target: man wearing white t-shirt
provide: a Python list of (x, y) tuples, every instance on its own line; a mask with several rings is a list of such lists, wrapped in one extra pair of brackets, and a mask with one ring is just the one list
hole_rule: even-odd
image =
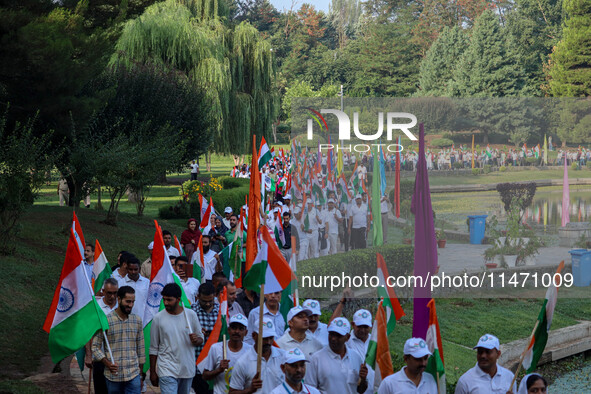
[(224, 359), (223, 348), (223, 342), (219, 342), (212, 345), (205, 360), (203, 362), (203, 379), (208, 380), (214, 380), (214, 385), (213, 394), (223, 394), (228, 393), (231, 377), (233, 369), (240, 357), (248, 352), (253, 347), (242, 342), (247, 331), (248, 320), (243, 314), (238, 314), (231, 317), (229, 321), (228, 332), (228, 339), (226, 353), (226, 359)]
[(332, 197), (328, 201), (328, 209), (324, 211), (323, 220), (325, 224), (325, 236), (329, 241), (329, 249), (328, 253), (332, 255), (337, 253), (338, 225), (343, 221), (341, 213), (335, 206), (335, 201)]
[(297, 347), (286, 352), (285, 359), (281, 367), (281, 369), (285, 376), (285, 381), (274, 389), (270, 394), (320, 394), (320, 392), (315, 388), (302, 382), (306, 372), (306, 362), (308, 362), (302, 350)]
[(351, 249), (362, 249), (366, 247), (366, 240), (367, 230), (369, 227), (369, 219), (367, 205), (363, 203), (362, 196), (361, 194), (357, 194), (355, 198), (355, 204), (352, 205), (349, 211), (348, 233), (350, 234)]
[(181, 255), (178, 249), (173, 246), (172, 245), (172, 234), (167, 230), (163, 230), (162, 232), (164, 245), (169, 256), (177, 257)]
[(310, 309), (312, 313), (308, 318), (309, 322), (309, 327), (308, 332), (321, 343), (323, 347), (328, 345), (328, 325), (319, 321), (319, 317), (322, 313), (321, 312), (320, 305), (318, 301), (313, 299), (308, 299), (303, 302), (302, 306), (307, 309)]
[(318, 229), (321, 221), (318, 210), (314, 206), (314, 201), (309, 194), (308, 196), (307, 203), (307, 214), (305, 211), (304, 213), (308, 218), (308, 222), (307, 231), (305, 223), (307, 218), (304, 215), (302, 219), (305, 228), (303, 232), (307, 236), (308, 242), (308, 249), (307, 258), (318, 258), (319, 256), (318, 233)]
[(381, 383), (379, 387), (378, 394), (438, 394), (438, 390), (436, 382), (432, 375), (428, 373), (424, 373), (428, 359), (432, 354), (429, 350), (427, 343), (422, 338), (412, 338), (407, 340), (404, 346), (404, 360), (407, 365), (399, 371), (385, 378)]
[(329, 346), (325, 347), (310, 357), (310, 363), (306, 373), (306, 382), (315, 387), (323, 394), (353, 394), (362, 393), (369, 394), (373, 393), (373, 387), (367, 383), (373, 380), (373, 374), (364, 363), (364, 358), (346, 345), (351, 327), (347, 319), (340, 317), (334, 319), (328, 327), (329, 335)]
[(353, 332), (347, 343), (348, 348), (350, 348), (358, 352), (363, 357), (365, 357), (370, 339), (370, 333), (372, 326), (372, 314), (367, 310), (361, 309), (356, 311), (353, 317)]
[(289, 328), (276, 342), (280, 348), (286, 351), (297, 348), (304, 352), (305, 357), (309, 357), (324, 346), (311, 335), (308, 334), (309, 322), (308, 318), (312, 314), (311, 310), (301, 306), (297, 306), (290, 309), (287, 316)]
[(140, 275), (140, 261), (133, 255), (128, 258), (127, 265), (127, 274), (123, 279), (119, 281), (119, 287), (128, 286), (132, 287), (135, 291), (135, 302), (133, 306), (132, 313), (138, 315), (143, 321), (144, 310), (146, 306), (146, 303), (150, 281), (146, 278)]
[(516, 394), (517, 388), (516, 384), (511, 385), (514, 375), (511, 371), (497, 364), (497, 361), (501, 354), (499, 340), (495, 336), (488, 334), (484, 334), (479, 340), (478, 344), (473, 348), (477, 350), (477, 364), (472, 368), (462, 375), (458, 381), (455, 392), (457, 394), (485, 393), (498, 394), (504, 394), (511, 390)]
[(150, 336), (150, 347), (149, 351), (150, 365), (150, 380), (153, 386), (160, 386), (162, 394), (174, 393), (190, 394), (191, 383), (195, 374), (195, 347), (203, 343), (204, 338), (199, 321), (195, 312), (183, 306), (180, 301), (182, 293), (179, 285), (175, 283), (168, 283), (162, 290), (161, 294), (165, 309), (157, 313), (152, 320)]
[[(267, 318), (263, 318), (263, 331), (259, 335), (259, 324), (256, 324), (252, 333), (252, 337), (255, 344), (237, 361), (232, 372), (232, 378), (230, 382), (229, 394), (267, 394), (284, 381), (284, 376), (281, 368), (285, 355), (284, 351), (276, 347), (272, 346), (276, 332), (273, 321)], [(261, 368), (260, 375), (257, 371), (257, 354), (256, 349), (258, 340), (262, 341), (262, 347)]]
[(194, 159), (190, 165), (191, 169), (191, 176), (190, 180), (193, 181), (193, 180), (197, 180), (197, 176), (199, 173), (199, 166)]
[(182, 268), (182, 266), (188, 264), (188, 260), (186, 256), (180, 256), (175, 259), (171, 259), (171, 263), (173, 268), (181, 280), (181, 284), (186, 295), (190, 303), (193, 304), (197, 302), (197, 296), (200, 283), (196, 278), (191, 277), (187, 277), (186, 272)]
[(210, 249), (211, 241), (211, 237), (207, 235), (202, 235), (202, 244), (204, 260), (204, 266), (203, 280), (204, 282), (211, 281), (214, 273), (217, 272), (222, 271), (223, 268), (221, 264), (220, 259), (217, 253)]

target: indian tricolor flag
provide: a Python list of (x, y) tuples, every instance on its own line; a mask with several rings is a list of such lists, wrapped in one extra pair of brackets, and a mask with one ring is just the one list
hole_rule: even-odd
[(204, 256), (202, 242), (202, 235), (199, 239), (198, 244), (196, 249), (192, 255), (190, 263), (193, 265), (193, 277), (203, 284), (203, 276), (205, 271), (204, 264)]
[[(537, 364), (543, 354), (548, 338), (548, 333), (550, 329), (557, 300), (557, 288), (553, 282), (547, 290), (546, 296), (537, 320), (535, 329), (527, 348), (522, 364), (527, 373), (531, 373), (537, 368)], [(562, 261), (555, 273), (559, 275), (564, 266), (564, 261)]]
[[(211, 228), (211, 215), (215, 216), (215, 212), (212, 200), (210, 196), (210, 203), (207, 203), (206, 199), (199, 195), (199, 198), (201, 206), (201, 222), (199, 226), (200, 230), (203, 234), (208, 234)], [(205, 206), (205, 212), (203, 209)]]
[[(146, 354), (149, 354), (150, 340), (150, 330), (153, 317), (161, 310), (164, 309), (161, 292), (165, 285), (171, 283), (175, 283), (179, 285), (181, 290), (181, 303), (189, 309), (191, 305), (185, 293), (180, 279), (173, 269), (163, 241), (162, 230), (155, 219), (155, 224), (156, 230), (154, 238), (150, 283), (143, 316), (141, 316), (144, 326), (144, 338)], [(144, 365), (144, 372), (150, 368), (148, 359)]]
[(442, 344), (435, 304), (435, 300), (431, 299), (427, 305), (429, 309), (429, 324), (426, 336), (426, 342), (429, 346), (429, 350), (432, 354), (429, 359), (425, 372), (430, 373), (437, 383), (439, 393), (446, 393), (446, 384), (444, 362)]
[(49, 335), (49, 349), (53, 363), (57, 363), (82, 348), (98, 330), (108, 330), (108, 323), (105, 315), (97, 304), (83, 262), (83, 258), (80, 253), (74, 230), (71, 229), (66, 255), (59, 281), (54, 294), (53, 300), (46, 318), (43, 328)]
[(112, 276), (112, 271), (100, 244), (98, 240), (95, 240), (95, 251), (94, 258), (92, 286), (95, 294), (101, 290), (103, 286), (106, 279)]
[(393, 367), (390, 354), (387, 330), (387, 322), (386, 313), (383, 306), (383, 300), (378, 305), (375, 321), (373, 325), (372, 332), (365, 357), (365, 363), (375, 371), (374, 388), (372, 392), (376, 392), (382, 380), (393, 373)]
[(282, 291), (288, 286), (295, 277), (288, 263), (283, 256), (268, 231), (261, 231), (262, 239), (262, 244), (254, 261), (251, 267), (246, 274), (243, 281), (243, 287), (258, 292), (260, 291), (260, 285), (264, 284), (264, 294), (272, 293)]
[(486, 150), (486, 154), (488, 158), (491, 158), (492, 154), (491, 150), (489, 145), (487, 144)]
[(79, 221), (75, 212), (74, 210), (73, 214), (72, 231), (73, 229), (75, 240), (76, 240), (76, 244), (80, 252), (80, 254), (83, 258), (84, 254), (85, 246), (85, 242), (82, 230)]
[(387, 279), (389, 276), (383, 256), (379, 253), (377, 253), (377, 276), (379, 279), (379, 284), (377, 288), (378, 297), (384, 299), (384, 308), (386, 312), (387, 330), (388, 335), (392, 333), (396, 325), (396, 321), (400, 319), (405, 314), (395, 293), (393, 287), (387, 286)]
[(272, 155), (264, 137), (262, 137), (261, 143), (258, 154), (258, 165), (260, 171), (264, 166), (266, 164), (272, 159)]
[(219, 297), (220, 305), (217, 318), (212, 331), (209, 336), (199, 356), (196, 361), (196, 364), (202, 372), (204, 368), (200, 366), (207, 356), (212, 345), (216, 343), (224, 340), (224, 336), (228, 338), (227, 319), (227, 289), (225, 286)]
[(275, 239), (279, 247), (282, 248), (285, 244), (285, 236), (282, 223), (282, 216), (281, 218), (282, 213), (280, 212), (279, 212), (275, 221), (274, 226), (274, 233)]
[(174, 235), (174, 245), (175, 247), (179, 252), (181, 256), (185, 256), (184, 248), (182, 248), (180, 243), (176, 235)]

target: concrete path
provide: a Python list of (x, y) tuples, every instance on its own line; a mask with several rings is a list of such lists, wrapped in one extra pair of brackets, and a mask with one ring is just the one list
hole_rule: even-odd
[[(492, 246), (490, 245), (452, 244), (448, 244), (443, 248), (438, 250), (438, 263), (440, 267), (439, 272), (444, 272), (447, 274), (453, 274), (465, 272), (483, 271), (484, 267), (484, 251)], [(567, 263), (571, 261), (571, 255), (567, 252), (573, 248), (555, 246), (551, 247), (544, 247), (539, 249), (539, 253), (535, 258), (535, 266), (541, 267), (546, 266), (554, 266), (558, 264), (563, 260)]]

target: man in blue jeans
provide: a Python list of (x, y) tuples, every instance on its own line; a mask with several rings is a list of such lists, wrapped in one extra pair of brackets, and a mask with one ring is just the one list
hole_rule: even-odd
[(110, 346), (112, 356), (105, 353), (104, 336), (102, 331), (97, 332), (92, 343), (92, 351), (94, 360), (105, 364), (105, 376), (108, 393), (140, 394), (142, 381), (146, 377), (141, 372), (145, 359), (145, 350), (142, 321), (140, 317), (131, 313), (135, 300), (135, 290), (129, 286), (122, 286), (117, 290), (118, 308), (109, 313), (107, 317), (109, 328), (106, 333)]
[(183, 306), (181, 300), (182, 291), (179, 285), (175, 283), (168, 283), (162, 290), (161, 294), (165, 309), (157, 313), (153, 318), (151, 327), (149, 356), (150, 360), (150, 380), (154, 386), (160, 386), (161, 394), (189, 394), (193, 378), (195, 374), (195, 347), (201, 345), (204, 340), (201, 326), (195, 312)]

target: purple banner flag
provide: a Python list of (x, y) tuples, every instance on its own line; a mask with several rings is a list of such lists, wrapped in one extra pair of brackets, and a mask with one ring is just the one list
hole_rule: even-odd
[(416, 173), (414, 193), (412, 198), (411, 211), (415, 216), (415, 238), (414, 261), (414, 275), (423, 277), (422, 287), (418, 282), (414, 289), (413, 314), (413, 337), (419, 337), (425, 340), (429, 322), (429, 309), (427, 305), (431, 298), (430, 284), (425, 281), (435, 274), (438, 259), (432, 206), (431, 201), (425, 150), (424, 125), (419, 123), (419, 154)]
[(564, 227), (570, 222), (570, 203), (569, 182), (568, 178), (567, 155), (566, 150), (563, 155), (564, 164), (563, 187), (562, 207), (561, 218), (561, 226)]

